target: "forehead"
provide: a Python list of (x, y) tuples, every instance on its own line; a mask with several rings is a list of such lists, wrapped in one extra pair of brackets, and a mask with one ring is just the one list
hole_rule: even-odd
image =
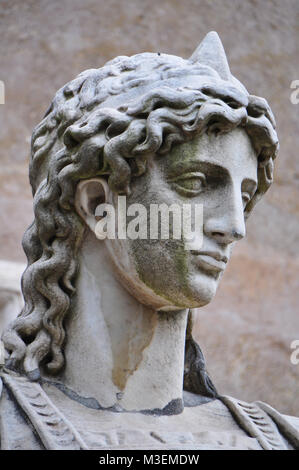
[(216, 171), (220, 168), (229, 174), (232, 178), (257, 180), (257, 157), (252, 145), (249, 137), (244, 129), (238, 128), (227, 133), (216, 136), (215, 134), (207, 135), (206, 133), (201, 136), (194, 138), (193, 140), (174, 147), (166, 158), (167, 162), (165, 160), (168, 176), (179, 174), (186, 171), (196, 171), (201, 164)]

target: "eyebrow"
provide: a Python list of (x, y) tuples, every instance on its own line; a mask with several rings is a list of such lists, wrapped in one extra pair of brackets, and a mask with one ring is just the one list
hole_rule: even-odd
[(167, 168), (167, 176), (170, 178), (175, 177), (187, 172), (192, 171), (196, 171), (201, 170), (207, 172), (215, 171), (216, 170), (227, 175), (228, 175), (228, 171), (223, 167), (219, 165), (209, 162), (194, 160), (181, 160)]
[[(217, 171), (219, 177), (230, 177), (229, 171), (224, 167), (215, 163), (205, 161), (193, 160), (180, 160), (172, 165), (167, 170), (167, 179), (171, 179), (181, 175), (185, 173), (191, 172), (202, 171), (208, 174)], [(250, 190), (253, 192), (257, 189), (258, 182), (256, 178), (244, 177), (241, 184), (250, 184), (254, 187)]]

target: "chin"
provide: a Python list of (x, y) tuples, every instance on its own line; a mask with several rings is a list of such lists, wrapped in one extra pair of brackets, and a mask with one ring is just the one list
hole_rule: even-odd
[(189, 280), (188, 287), (188, 297), (190, 301), (189, 308), (195, 308), (202, 307), (210, 303), (214, 297), (216, 293), (219, 282), (219, 280), (205, 274), (200, 273), (195, 275)]
[(210, 303), (216, 293), (218, 285), (218, 280), (210, 279), (205, 276), (197, 275), (189, 279), (185, 286), (185, 288), (181, 290), (177, 290), (175, 294), (170, 296), (165, 294), (165, 298), (170, 304), (159, 308), (160, 311), (172, 311), (184, 309), (189, 308), (197, 308), (202, 307)]

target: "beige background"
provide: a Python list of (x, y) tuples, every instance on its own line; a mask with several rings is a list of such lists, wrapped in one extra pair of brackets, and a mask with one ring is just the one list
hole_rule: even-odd
[(222, 38), (233, 73), (243, 82), (251, 93), (265, 97), (270, 103), (277, 118), (281, 149), (276, 169), (275, 183), (248, 222), (248, 236), (236, 249), (215, 300), (208, 306), (199, 311), (195, 334), (205, 353), (212, 378), (221, 392), (249, 400), (259, 399), (266, 401), (286, 413), (299, 415), (299, 367), (290, 363), (290, 341), (299, 338), (298, 255), (299, 223), (298, 106), (290, 103), (290, 82), (299, 78), (298, 44), (299, 0), (173, 0), (1, 0), (0, 5), (0, 78), (6, 84), (6, 105), (0, 105), (0, 218), (0, 258), (18, 261), (25, 261), (21, 246), (22, 233), (32, 219), (32, 202), (27, 173), (30, 136), (33, 128), (40, 120), (56, 90), (84, 69), (100, 67), (108, 60), (118, 55), (129, 55), (144, 51), (161, 51), (188, 57), (208, 30), (216, 30)]

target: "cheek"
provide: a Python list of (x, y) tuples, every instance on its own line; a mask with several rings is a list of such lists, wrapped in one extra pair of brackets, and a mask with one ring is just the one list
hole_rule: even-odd
[(138, 275), (141, 281), (158, 295), (169, 300), (172, 304), (186, 308), (193, 308), (207, 304), (215, 294), (218, 283), (216, 280), (197, 270), (193, 265), (189, 251), (185, 250), (182, 244), (177, 244), (172, 241), (159, 241), (155, 243), (151, 243), (143, 241), (135, 241), (132, 245), (132, 251)]
[(136, 240), (131, 242), (131, 252), (134, 259), (136, 270), (142, 282), (155, 291), (155, 293), (164, 297), (172, 298), (181, 292), (183, 286), (186, 282), (187, 266), (187, 258), (188, 254), (180, 244), (176, 243), (172, 240)]
[(187, 253), (180, 244), (176, 243), (172, 240), (150, 240), (137, 240), (131, 241), (131, 255), (134, 259), (139, 272), (141, 272), (145, 275), (148, 273), (146, 277), (150, 278), (154, 281), (155, 277), (160, 277), (165, 274), (169, 277), (174, 276), (179, 269), (180, 265), (184, 264)]
[[(149, 288), (152, 292), (168, 301), (173, 305), (184, 308), (193, 308), (205, 305), (212, 299), (215, 294), (217, 288), (218, 282), (210, 278), (205, 274), (195, 269), (190, 253), (184, 249), (183, 245), (177, 241), (159, 240), (126, 240), (124, 241), (115, 240), (106, 242), (109, 247), (109, 253), (117, 267), (117, 270), (121, 275), (122, 282), (131, 284), (136, 286), (135, 281), (136, 277), (145, 287)], [(134, 296), (134, 287), (132, 293)]]

